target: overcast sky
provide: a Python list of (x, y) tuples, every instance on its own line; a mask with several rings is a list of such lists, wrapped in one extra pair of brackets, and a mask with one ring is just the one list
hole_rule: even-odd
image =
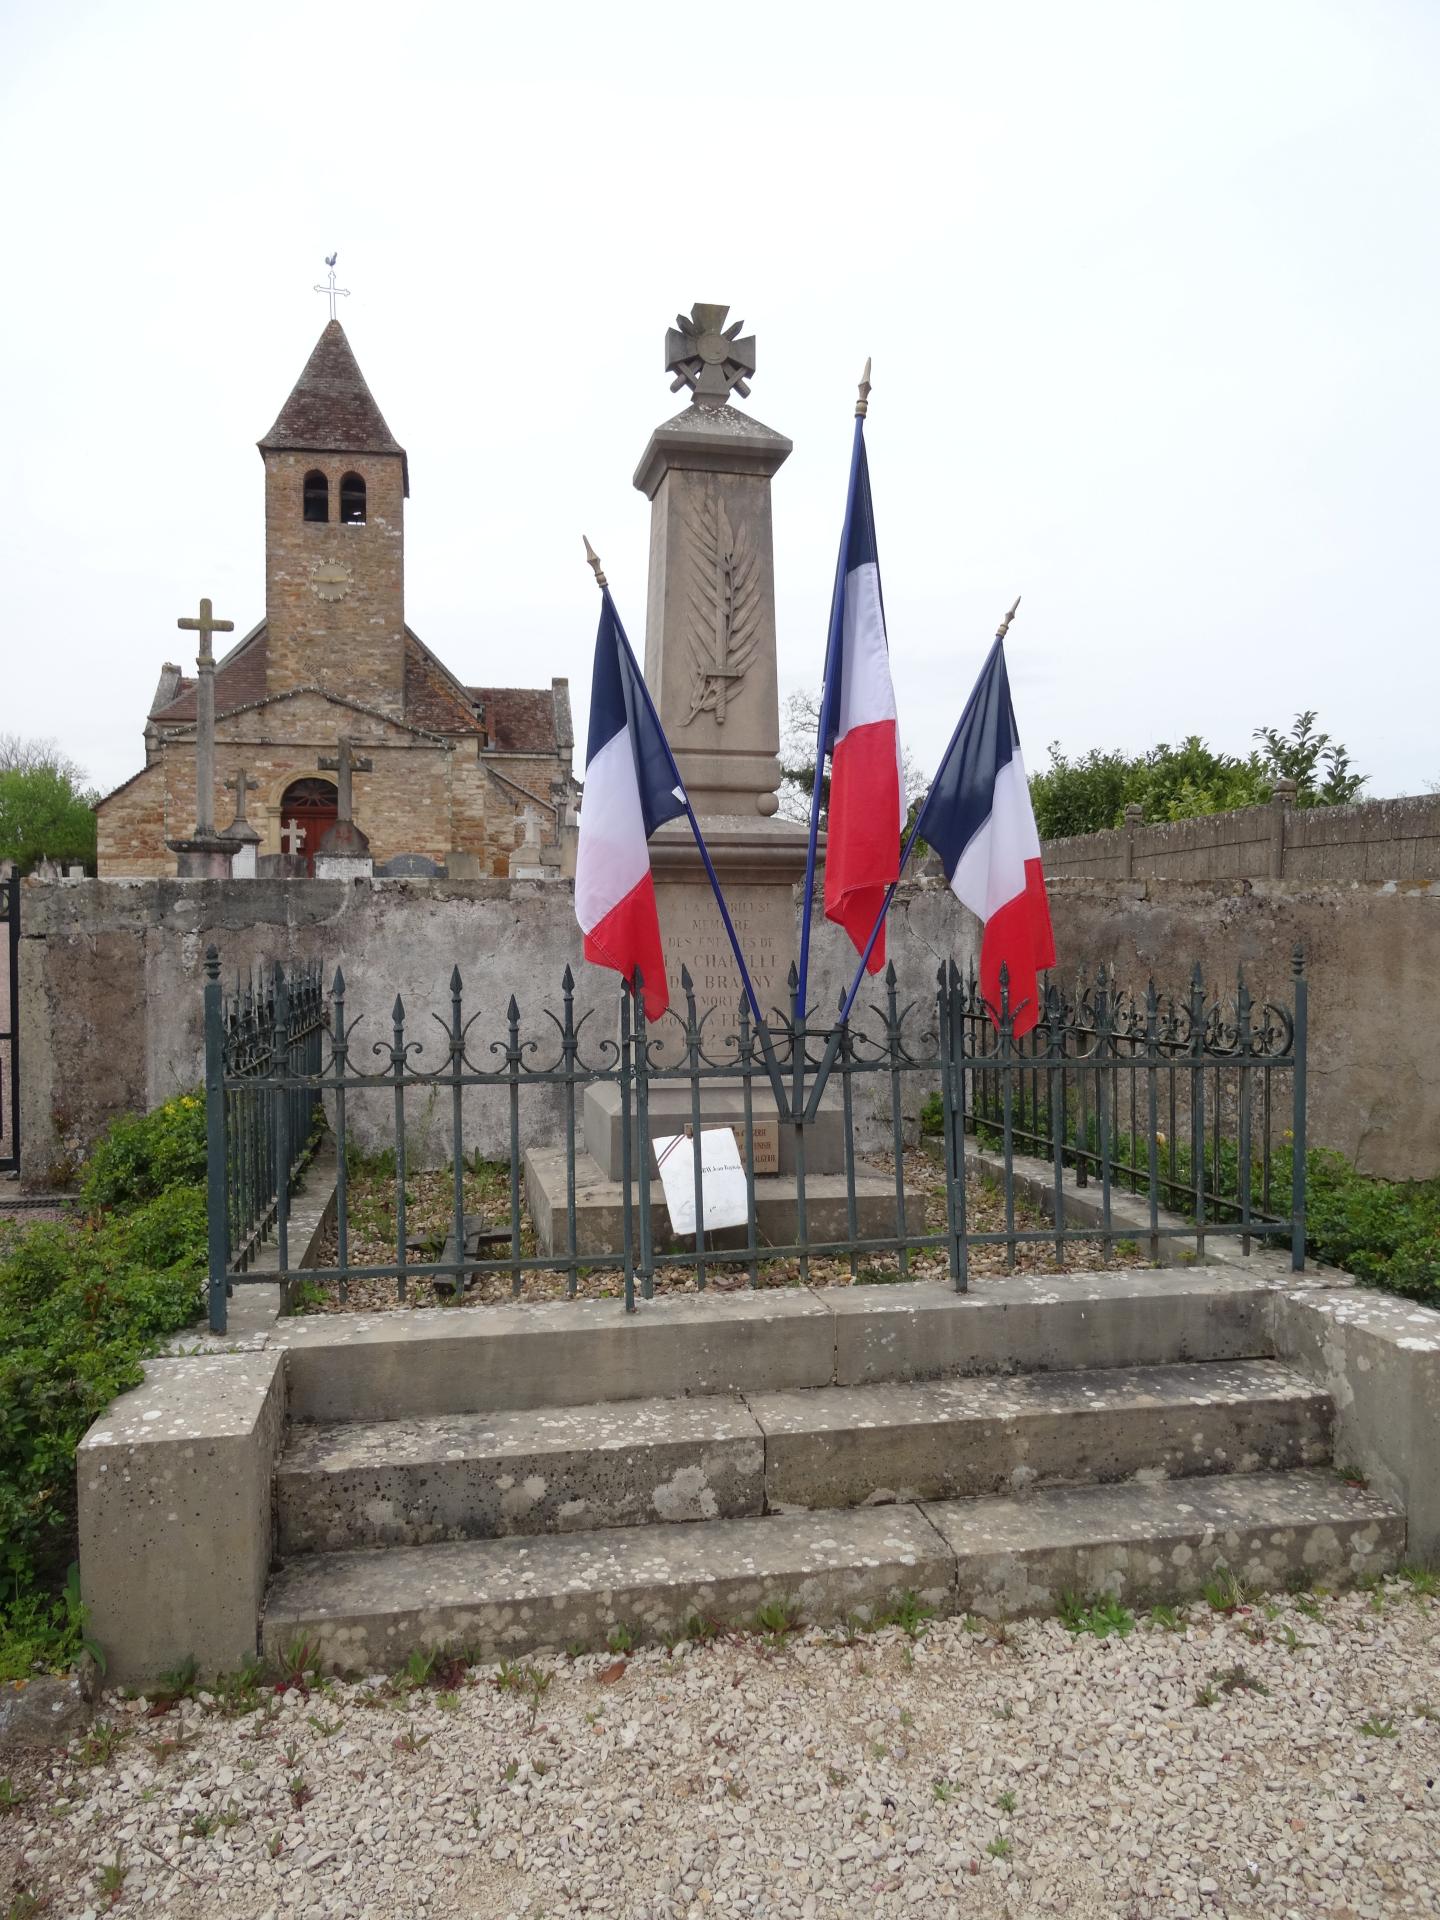
[(0, 176), (6, 184), (0, 495), (0, 730), (56, 736), (106, 789), (139, 768), (143, 719), (163, 659), (193, 659), (173, 622), (207, 592), (241, 632), (263, 615), (262, 465), (256, 450), (325, 322), (322, 255), (339, 248), (343, 322), (376, 398), (409, 455), (408, 620), (465, 681), (539, 684), (568, 673), (582, 742), (596, 607), (579, 535), (591, 534), (636, 643), (643, 634), (649, 507), (630, 480), (651, 428), (678, 408), (662, 370), (665, 326), (695, 300), (726, 301), (759, 343), (751, 412), (796, 442), (774, 486), (781, 688), (818, 682), (859, 367), (875, 357), (869, 448), (902, 732), (927, 768), (939, 754), (1003, 608), (1024, 593), (1009, 652), (1026, 760), (1040, 766), (1047, 744), (1139, 748), (1192, 731), (1239, 753), (1255, 727), (1314, 706), (1384, 795), (1440, 781), (1437, 720), (1440, 7), (1435, 0), (839, 4), (507, 6), (0, 0)]

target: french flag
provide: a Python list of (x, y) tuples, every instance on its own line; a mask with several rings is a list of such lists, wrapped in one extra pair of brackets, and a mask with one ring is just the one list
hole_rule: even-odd
[(998, 1024), (1001, 1003), (1000, 970), (1006, 966), (1014, 1036), (1020, 1038), (1037, 1024), (1039, 1013), (1038, 973), (1054, 964), (1055, 950), (1037, 832), (1012, 705), (1002, 637), (996, 638), (917, 820), (916, 833), (939, 854), (952, 892), (984, 922), (980, 966), (981, 989)]
[[(890, 885), (898, 878), (903, 817), (903, 787), (896, 705), (891, 681), (872, 501), (861, 417), (857, 419), (845, 539), (836, 581), (823, 701), (822, 748), (832, 755), (824, 886), (824, 917), (841, 926), (862, 953)], [(866, 963), (871, 973), (885, 964), (885, 932), (883, 926)]]
[(616, 970), (631, 984), (638, 968), (642, 976), (647, 1019), (658, 1019), (668, 1008), (668, 987), (648, 845), (649, 836), (664, 822), (687, 813), (687, 804), (668, 745), (607, 587), (604, 591), (594, 661), (584, 793), (580, 814), (576, 877), (576, 907), (586, 960)]

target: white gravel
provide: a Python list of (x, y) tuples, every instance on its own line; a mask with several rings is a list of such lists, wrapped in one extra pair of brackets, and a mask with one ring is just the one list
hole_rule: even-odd
[[(141, 1704), (107, 1699), (102, 1714), (125, 1732), (112, 1758), (83, 1766), (77, 1752), (9, 1767), (19, 1806), (0, 1812), (0, 1915), (95, 1920), (106, 1912), (268, 1920), (466, 1915), (473, 1920), (557, 1920), (577, 1914), (639, 1920), (715, 1920), (715, 1916), (1002, 1916), (1052, 1913), (1138, 1920), (1248, 1913), (1350, 1920), (1440, 1912), (1440, 1604), (1392, 1581), (1379, 1594), (1321, 1598), (1318, 1623), (1289, 1598), (1224, 1617), (1195, 1605), (1179, 1633), (1142, 1623), (1128, 1639), (1073, 1637), (1055, 1620), (971, 1633), (961, 1621), (936, 1623), (913, 1645), (895, 1628), (850, 1644), (813, 1631), (776, 1650), (753, 1637), (637, 1655), (617, 1674), (609, 1657), (537, 1662), (553, 1679), (535, 1707), (478, 1668), (456, 1694), (381, 1698), (361, 1684), (266, 1696), (266, 1712), (228, 1719), (201, 1700), (148, 1720)], [(1237, 1687), (1204, 1706), (1195, 1694), (1238, 1666), (1269, 1693)], [(117, 1862), (124, 1875), (113, 1907), (100, 1870)], [(235, 1820), (200, 1836), (186, 1830), (225, 1813)], [(16, 1898), (22, 1888), (50, 1903), (34, 1910)]]

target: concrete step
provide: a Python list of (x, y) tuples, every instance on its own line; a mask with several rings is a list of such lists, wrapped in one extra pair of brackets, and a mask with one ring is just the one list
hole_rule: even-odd
[(356, 1546), (420, 1545), (435, 1541), (755, 1515), (764, 1512), (765, 1440), (740, 1399), (717, 1395), (686, 1399), (649, 1399), (585, 1407), (294, 1428), (276, 1470), (278, 1545), (282, 1556)]
[(745, 1516), (790, 1509), (824, 1509), (1017, 1491), (1040, 1485), (1286, 1468), (1329, 1460), (1333, 1408), (1326, 1393), (1274, 1361), (1241, 1361), (755, 1394), (643, 1400), (583, 1407), (294, 1428), (276, 1470), (276, 1500), (281, 1554)]
[(1065, 1593), (1110, 1591), (1135, 1604), (1191, 1599), (1220, 1566), (1255, 1585), (1282, 1586), (1297, 1574), (1333, 1586), (1395, 1565), (1404, 1548), (1404, 1517), (1374, 1494), (1313, 1470), (1045, 1492), (1031, 1496), (728, 1520), (681, 1527), (653, 1527), (302, 1556), (281, 1569), (271, 1582), (262, 1629), (262, 1649), (273, 1656), (303, 1640), (321, 1665), (344, 1672), (392, 1670), (416, 1649), (463, 1645), (478, 1660), (512, 1657), (542, 1648), (601, 1648), (617, 1626), (648, 1642), (681, 1632), (692, 1616), (744, 1626), (768, 1600), (785, 1599), (809, 1622), (827, 1624), (854, 1614), (871, 1618), (909, 1592), (937, 1611), (1044, 1612)]
[(269, 1344), (285, 1349), (288, 1405), (293, 1419), (316, 1421), (381, 1420), (697, 1394), (750, 1392), (934, 1378), (1261, 1357), (1272, 1353), (1270, 1286), (1245, 1273), (1179, 1269), (1123, 1269), (1062, 1276), (1011, 1275), (980, 1278), (966, 1295), (941, 1282), (669, 1294), (627, 1313), (613, 1300), (541, 1302), (443, 1312), (434, 1309), (287, 1318), (276, 1325)]
[(1334, 1410), (1328, 1393), (1273, 1360), (1125, 1368), (757, 1394), (747, 1404), (765, 1438), (765, 1495), (768, 1510), (835, 1508), (888, 1500), (928, 1500), (1025, 1490), (1040, 1486), (1318, 1466), (1330, 1460)]

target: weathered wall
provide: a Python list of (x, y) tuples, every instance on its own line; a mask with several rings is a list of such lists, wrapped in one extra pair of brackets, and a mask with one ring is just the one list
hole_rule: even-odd
[(1440, 1028), (1431, 1016), (1440, 964), (1440, 890), (1361, 889), (1260, 882), (1208, 887), (1156, 880), (1126, 881), (1053, 880), (1051, 896), (1059, 969), (1064, 974), (1113, 964), (1121, 981), (1176, 981), (1198, 960), (1208, 984), (1224, 988), (1243, 965), (1251, 990), (1288, 998), (1292, 951), (1301, 946), (1310, 983), (1309, 1120), (1311, 1142), (1340, 1149), (1365, 1172), (1392, 1178), (1424, 1178), (1440, 1173)]
[(1205, 882), (1264, 878), (1335, 885), (1422, 884), (1440, 880), (1440, 796), (1427, 795), (1330, 808), (1297, 809), (1278, 799), (1264, 806), (1152, 825), (1130, 824), (1105, 832), (1044, 842), (1044, 865), (1049, 878), (1140, 879)]
[[(568, 963), (575, 975), (577, 1016), (593, 1008), (585, 1039), (585, 1055), (598, 1058), (598, 1041), (616, 1030), (615, 976), (584, 963), (570, 883), (417, 881), (89, 882), (78, 885), (26, 884), (21, 910), (22, 1176), (39, 1184), (73, 1166), (113, 1113), (155, 1105), (201, 1078), (203, 958), (211, 941), (220, 949), (225, 980), (276, 959), (290, 968), (313, 958), (346, 974), (349, 1016), (362, 1018), (351, 1042), (354, 1068), (376, 1070), (373, 1042), (390, 1037), (394, 996), (404, 998), (408, 1034), (426, 1049), (412, 1064), (439, 1066), (447, 1056), (433, 1014), (449, 1022), (449, 971), (458, 964), (465, 984), (465, 1011), (479, 1014), (470, 1037), (474, 1063), (493, 1067), (490, 1042), (504, 1038), (506, 1005), (513, 992), (522, 1007), (524, 1034), (547, 1039), (554, 1033), (542, 1010), (561, 1007), (561, 976)], [(972, 924), (933, 876), (901, 891), (890, 933), (902, 1007), (915, 1001), (915, 1029), (931, 1027), (936, 968), (948, 954), (968, 964)], [(832, 1009), (854, 966), (842, 936), (821, 923), (812, 944), (812, 1006)], [(448, 1159), (449, 1095), (413, 1093), (406, 1111), (417, 1158)], [(504, 1093), (465, 1095), (466, 1148), (500, 1154), (508, 1139)], [(376, 1093), (350, 1102), (361, 1144), (386, 1144), (390, 1136), (390, 1096)], [(523, 1137), (559, 1137), (559, 1094), (525, 1096)], [(883, 1001), (883, 982), (861, 993), (860, 1008)]]
[[(21, 970), (23, 1175), (34, 1182), (80, 1155), (113, 1112), (155, 1104), (200, 1078), (202, 960), (211, 940), (221, 949), (226, 977), (277, 957), (289, 966), (313, 958), (345, 970), (351, 1015), (362, 1016), (351, 1059), (362, 1070), (378, 1066), (371, 1044), (389, 1036), (393, 998), (404, 997), (408, 1035), (425, 1045), (420, 1065), (441, 1063), (444, 1043), (432, 1014), (448, 1020), (450, 967), (461, 968), (475, 1062), (489, 1064), (514, 992), (529, 1036), (551, 1032), (542, 1009), (560, 1007), (560, 977), (569, 963), (577, 981), (577, 1011), (593, 1010), (586, 1046), (615, 1030), (614, 977), (583, 962), (569, 883), (489, 881), (91, 883), (23, 888)], [(1289, 998), (1293, 947), (1304, 947), (1311, 986), (1310, 1119), (1312, 1140), (1339, 1148), (1366, 1171), (1396, 1178), (1440, 1173), (1440, 1029), (1427, 1015), (1440, 965), (1440, 892), (1257, 884), (1206, 887), (1163, 882), (1057, 881), (1051, 886), (1059, 965), (1066, 976), (1107, 962), (1122, 979), (1182, 987), (1196, 959), (1212, 985), (1228, 984), (1241, 964), (1253, 991)], [(902, 1008), (913, 1002), (916, 1029), (932, 1026), (935, 970), (948, 956), (967, 966), (977, 930), (934, 873), (924, 873), (898, 895), (889, 935)], [(813, 943), (811, 1007), (830, 1011), (854, 964), (843, 937), (821, 922)], [(504, 1097), (474, 1094), (466, 1096), (465, 1145), (495, 1154), (506, 1146)], [(448, 1157), (448, 1095), (412, 1095), (417, 1152)], [(380, 1145), (390, 1116), (383, 1095), (352, 1102), (360, 1138)], [(557, 1133), (559, 1098), (527, 1096), (523, 1126)], [(861, 1010), (884, 1002), (883, 981), (871, 981), (859, 997)]]

